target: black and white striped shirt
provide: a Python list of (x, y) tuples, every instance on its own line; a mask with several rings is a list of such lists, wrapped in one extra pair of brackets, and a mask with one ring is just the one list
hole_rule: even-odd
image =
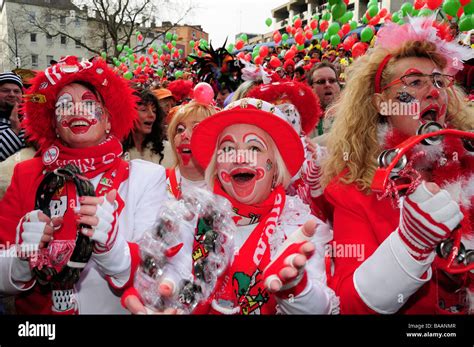
[(25, 146), (24, 135), (24, 130), (22, 129), (18, 136), (11, 128), (11, 123), (8, 119), (0, 118), (0, 162), (6, 159), (17, 152)]

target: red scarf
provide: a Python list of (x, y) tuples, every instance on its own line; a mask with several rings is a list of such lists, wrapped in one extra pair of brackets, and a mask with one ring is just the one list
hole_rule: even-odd
[[(217, 286), (218, 290), (211, 295), (206, 305), (211, 305), (210, 312), (218, 314), (224, 313), (229, 314), (276, 314), (276, 302), (273, 296), (265, 289), (262, 276), (265, 268), (270, 262), (270, 240), (276, 229), (277, 222), (284, 208), (286, 196), (284, 188), (280, 186), (276, 187), (265, 201), (256, 205), (245, 205), (234, 199), (224, 192), (219, 182), (215, 181), (214, 193), (223, 196), (231, 202), (235, 216), (234, 220), (237, 225), (256, 224), (254, 229), (235, 256), (226, 274), (219, 281)], [(196, 255), (204, 254), (200, 238), (196, 237), (193, 254), (193, 261), (197, 261)], [(204, 313), (200, 309), (198, 313)]]
[[(106, 141), (96, 146), (86, 148), (76, 149), (64, 146), (58, 141), (43, 153), (43, 163), (49, 171), (71, 164), (76, 165), (87, 178), (91, 179), (102, 173), (103, 174), (95, 190), (96, 196), (102, 196), (112, 189), (117, 189), (122, 182), (128, 178), (129, 169), (128, 164), (120, 158), (122, 151), (122, 145), (116, 137), (109, 137)], [(55, 267), (59, 272), (69, 259), (74, 249), (77, 232), (74, 208), (77, 204), (76, 185), (68, 180), (63, 187), (57, 190), (50, 203), (51, 217), (63, 215), (64, 221), (61, 228), (55, 232), (54, 239), (31, 264), (32, 267), (46, 265)], [(63, 311), (58, 311), (52, 306), (53, 313), (62, 314), (75, 314), (77, 307)], [(117, 195), (118, 208), (117, 215), (124, 208), (124, 201)], [(53, 288), (62, 291), (66, 288), (56, 288), (53, 282)], [(68, 297), (73, 295), (69, 293), (64, 295)]]

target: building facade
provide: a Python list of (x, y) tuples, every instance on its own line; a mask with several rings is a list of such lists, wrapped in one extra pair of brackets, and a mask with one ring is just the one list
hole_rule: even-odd
[[(88, 58), (90, 53), (77, 43), (86, 38), (88, 34), (88, 23), (81, 14), (81, 10), (69, 0), (7, 0), (2, 3), (0, 10), (0, 70), (5, 71), (17, 68), (24, 68), (38, 70), (47, 68), (52, 60), (59, 60), (62, 56), (71, 55)], [(52, 28), (57, 28), (68, 35), (49, 36), (41, 28), (48, 29), (49, 32), (53, 32)]]

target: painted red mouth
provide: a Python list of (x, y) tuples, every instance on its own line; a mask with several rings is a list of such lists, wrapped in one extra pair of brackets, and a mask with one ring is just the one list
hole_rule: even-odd
[(96, 119), (92, 119), (90, 120), (86, 118), (80, 117), (75, 117), (67, 121), (63, 121), (62, 120), (61, 125), (66, 128), (69, 128), (73, 133), (78, 134), (86, 133), (92, 125), (98, 124)]
[(443, 112), (440, 112), (440, 108), (439, 106), (435, 104), (431, 104), (422, 110), (420, 117), (421, 122), (424, 124), (428, 122), (433, 121), (437, 122), (441, 116)]
[(256, 183), (259, 180), (264, 177), (263, 169), (259, 168), (258, 169), (244, 168), (234, 168), (230, 173), (224, 172), (221, 173), (221, 178), (226, 182), (231, 184), (235, 193), (240, 197), (246, 197), (250, 195), (254, 192)]
[(187, 165), (191, 159), (192, 157), (192, 152), (190, 144), (181, 144), (181, 145), (177, 147), (178, 154), (179, 154), (182, 159), (184, 165)]

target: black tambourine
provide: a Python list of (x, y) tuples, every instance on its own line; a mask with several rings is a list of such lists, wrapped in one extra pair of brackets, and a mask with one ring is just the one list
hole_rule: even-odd
[[(66, 265), (58, 272), (54, 267), (44, 266), (41, 269), (36, 267), (31, 270), (41, 285), (51, 285), (56, 289), (66, 289), (70, 288), (79, 280), (80, 274), (92, 255), (94, 241), (81, 233), (81, 228), (92, 228), (88, 225), (84, 224), (80, 224), (77, 228), (75, 247)], [(69, 164), (64, 167), (56, 169), (54, 171), (47, 173), (40, 184), (36, 194), (35, 205), (35, 210), (39, 209), (49, 217), (51, 217), (50, 206), (50, 202), (56, 191), (65, 185), (67, 181), (72, 181), (75, 185), (78, 196), (95, 196), (95, 190), (93, 185), (87, 178), (83, 176), (78, 167), (72, 164)]]

